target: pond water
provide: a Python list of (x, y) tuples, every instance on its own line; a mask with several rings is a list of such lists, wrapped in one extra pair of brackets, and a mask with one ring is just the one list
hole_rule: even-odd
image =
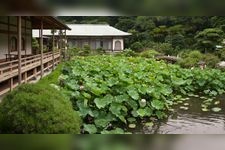
[[(216, 100), (213, 100), (212, 104), (209, 108), (209, 111), (207, 112), (202, 111), (202, 106), (203, 100), (199, 98), (191, 98), (184, 103), (188, 103), (188, 108), (190, 109), (186, 110), (180, 109), (181, 105), (182, 107), (185, 105), (181, 104), (174, 106), (174, 112), (169, 115), (169, 116), (166, 120), (155, 122), (154, 126), (150, 128), (142, 126), (139, 127), (135, 129), (134, 133), (149, 134), (225, 134), (225, 95), (216, 98)], [(211, 109), (215, 107), (217, 107), (221, 108), (221, 111), (217, 112), (212, 111)]]

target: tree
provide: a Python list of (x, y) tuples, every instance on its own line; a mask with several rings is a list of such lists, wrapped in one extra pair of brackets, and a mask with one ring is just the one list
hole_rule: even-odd
[(202, 50), (206, 53), (207, 51), (208, 50), (212, 52), (213, 52), (214, 49), (215, 51), (216, 45), (220, 45), (223, 39), (223, 31), (221, 29), (217, 28), (207, 28), (200, 32), (195, 36), (196, 43), (196, 47)]
[(139, 52), (143, 50), (143, 46), (141, 42), (137, 42), (133, 43), (130, 47), (131, 49), (137, 52), (139, 51)]
[(123, 31), (127, 31), (133, 28), (135, 24), (135, 21), (133, 19), (127, 18), (123, 18), (118, 20), (120, 21), (114, 26), (117, 28)]
[(165, 26), (160, 26), (156, 28), (153, 30), (153, 35), (154, 41), (159, 42), (165, 42), (165, 38), (168, 34), (167, 27)]
[(171, 44), (173, 48), (180, 49), (186, 48), (185, 47), (186, 43), (185, 45), (185, 39), (183, 35), (181, 34), (176, 34), (174, 35), (169, 35), (165, 38), (165, 42), (168, 43), (170, 43)]
[(153, 21), (149, 16), (139, 16), (136, 18), (135, 25), (135, 29), (139, 31), (144, 32), (150, 31), (154, 29), (156, 27), (154, 22)]
[[(157, 42), (161, 43), (166, 42), (172, 44), (173, 48), (179, 47), (182, 49), (195, 49), (196, 46), (202, 49), (202, 47), (212, 47), (212, 43), (207, 46), (207, 43), (203, 44), (205, 46), (199, 46), (199, 42), (197, 45), (194, 37), (201, 31), (203, 31), (208, 28), (219, 28), (223, 31), (225, 31), (225, 16), (108, 16), (110, 17), (102, 16), (97, 17), (95, 16), (82, 16), (84, 17), (79, 16), (73, 17), (75, 16), (68, 16), (66, 17), (58, 17), (62, 20), (67, 23), (107, 23), (114, 27), (126, 32), (132, 32), (132, 36), (127, 37), (125, 43), (125, 47), (129, 47), (136, 42), (141, 42), (144, 46), (144, 43), (152, 42)], [(213, 48), (208, 48), (211, 49)]]

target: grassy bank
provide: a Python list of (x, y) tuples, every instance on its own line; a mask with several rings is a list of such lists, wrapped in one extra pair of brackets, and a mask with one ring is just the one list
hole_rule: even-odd
[(53, 72), (52, 72), (48, 75), (41, 79), (37, 84), (46, 85), (54, 84), (58, 84), (58, 79), (61, 73), (62, 67), (63, 67), (63, 63), (60, 63)]

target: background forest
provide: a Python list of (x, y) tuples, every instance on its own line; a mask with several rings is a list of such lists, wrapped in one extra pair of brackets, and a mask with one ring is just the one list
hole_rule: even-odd
[(107, 16), (97, 17), (91, 16), (81, 17), (66, 16), (68, 17), (57, 17), (61, 20), (66, 23), (98, 24), (108, 24), (126, 32), (132, 33), (132, 36), (128, 37), (125, 42), (125, 47), (137, 52), (143, 52), (141, 51), (152, 49), (163, 54), (168, 55), (176, 55), (185, 56), (185, 58), (190, 56), (186, 53), (194, 52), (191, 57), (204, 57), (200, 54), (207, 54), (206, 59), (209, 61), (214, 61), (216, 63), (220, 60), (225, 60), (225, 51), (223, 47), (224, 43), (223, 43), (225, 28), (225, 17), (217, 16), (175, 16)]

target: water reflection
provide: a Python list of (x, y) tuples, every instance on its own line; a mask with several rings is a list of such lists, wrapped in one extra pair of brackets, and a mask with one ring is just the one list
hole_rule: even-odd
[(180, 110), (178, 105), (175, 108), (176, 112), (169, 117), (167, 121), (159, 123), (155, 131), (155, 133), (162, 134), (224, 134), (225, 132), (225, 127), (224, 123), (225, 117), (224, 111), (225, 111), (223, 108), (225, 108), (224, 96), (220, 96), (217, 100), (220, 100), (220, 104), (216, 107), (218, 107), (222, 108), (222, 111), (217, 113), (211, 111), (207, 112), (203, 112), (201, 109), (202, 100), (197, 98), (193, 98), (188, 101), (190, 105), (189, 110), (185, 111), (186, 110)]
[(183, 110), (179, 109), (180, 105), (174, 106), (175, 112), (170, 115), (167, 120), (157, 122), (153, 128), (149, 129), (144, 128), (142, 127), (138, 129), (140, 132), (137, 131), (137, 133), (156, 134), (225, 134), (225, 96), (221, 96), (217, 98), (217, 102), (219, 99), (220, 103), (220, 104), (215, 106), (215, 105), (210, 107), (210, 108), (215, 107), (219, 107), (223, 110), (217, 113), (212, 111), (207, 112), (203, 112), (201, 108), (202, 100), (198, 98), (192, 98), (186, 102), (190, 103), (189, 104), (189, 109), (187, 110)]
[(179, 113), (176, 119), (169, 118), (167, 122), (165, 123), (160, 123), (155, 133), (162, 134), (223, 134), (225, 133), (224, 124), (224, 115), (220, 114), (213, 114), (207, 117), (203, 117), (199, 116), (196, 114), (185, 114)]

